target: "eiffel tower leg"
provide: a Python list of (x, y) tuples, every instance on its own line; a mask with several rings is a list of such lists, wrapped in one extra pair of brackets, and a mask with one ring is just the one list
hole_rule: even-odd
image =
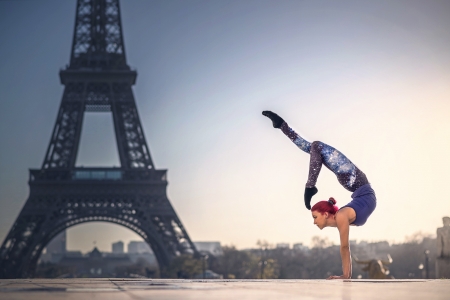
[(150, 153), (146, 143), (145, 138), (130, 85), (115, 83), (113, 86), (114, 100), (112, 103), (112, 109), (117, 142), (118, 146), (118, 150), (122, 168), (129, 169), (134, 169), (139, 168), (150, 169), (154, 168)]
[(80, 101), (83, 97), (84, 84), (80, 83), (71, 83), (66, 87), (57, 118), (50, 142), (42, 167), (43, 169), (62, 168), (73, 168), (75, 165), (76, 156), (81, 133), (81, 129), (84, 115), (84, 102)]
[(32, 256), (39, 256), (42, 249), (42, 243), (36, 243), (40, 238), (42, 226), (46, 218), (45, 213), (34, 210), (32, 203), (36, 201), (35, 197), (30, 196), (2, 245), (0, 249), (0, 278), (22, 278), (32, 276), (30, 273), (34, 266), (31, 266), (29, 262), (33, 260)]

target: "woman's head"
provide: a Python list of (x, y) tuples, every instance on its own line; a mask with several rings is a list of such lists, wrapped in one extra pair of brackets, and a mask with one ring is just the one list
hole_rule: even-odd
[(334, 204), (336, 204), (336, 200), (334, 198), (330, 197), (328, 201), (321, 201), (317, 203), (311, 208), (312, 216), (314, 220), (314, 224), (318, 226), (321, 230), (322, 229), (327, 226), (329, 216), (330, 217), (334, 217), (334, 216), (338, 210), (338, 207)]

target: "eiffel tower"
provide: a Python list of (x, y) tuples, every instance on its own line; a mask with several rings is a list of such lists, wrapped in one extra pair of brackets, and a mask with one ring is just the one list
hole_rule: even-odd
[[(65, 87), (53, 132), (41, 169), (30, 169), (29, 177), (30, 195), (0, 249), (0, 278), (23, 278), (32, 277), (42, 250), (59, 233), (79, 223), (100, 221), (118, 224), (130, 229), (139, 235), (151, 246), (159, 265), (162, 276), (174, 257), (184, 254), (198, 254), (196, 249), (166, 195), (166, 170), (155, 170), (139, 118), (131, 87), (135, 84), (137, 73), (127, 65), (121, 24), (119, 0), (78, 0), (76, 6), (76, 16), (70, 63), (59, 75), (61, 82)], [(121, 168), (75, 168), (84, 112), (112, 112), (113, 121)]]

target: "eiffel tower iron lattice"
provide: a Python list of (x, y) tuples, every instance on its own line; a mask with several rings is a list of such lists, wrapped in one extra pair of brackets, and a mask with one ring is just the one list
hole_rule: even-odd
[[(0, 278), (18, 278), (33, 277), (42, 249), (60, 232), (74, 225), (87, 222), (100, 221), (115, 223), (128, 228), (140, 235), (151, 247), (157, 259), (162, 275), (174, 257), (183, 254), (194, 254), (198, 253), (166, 195), (166, 170), (155, 170), (138, 114), (131, 87), (135, 82), (137, 73), (127, 65), (121, 24), (119, 0), (77, 0), (76, 15), (70, 62), (66, 69), (60, 71), (61, 82), (65, 87), (55, 125), (41, 169), (31, 169), (29, 179), (30, 195), (0, 249)], [(76, 168), (75, 164), (85, 111), (102, 111), (112, 113), (121, 168)]]

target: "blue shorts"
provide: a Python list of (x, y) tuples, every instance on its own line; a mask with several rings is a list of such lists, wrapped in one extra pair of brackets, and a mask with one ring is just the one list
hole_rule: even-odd
[(341, 209), (345, 207), (349, 207), (353, 208), (356, 214), (356, 218), (352, 225), (361, 226), (365, 224), (369, 216), (372, 214), (376, 207), (376, 198), (374, 190), (371, 188), (370, 184), (365, 184), (359, 188), (351, 195), (352, 201), (346, 205), (341, 208)]

